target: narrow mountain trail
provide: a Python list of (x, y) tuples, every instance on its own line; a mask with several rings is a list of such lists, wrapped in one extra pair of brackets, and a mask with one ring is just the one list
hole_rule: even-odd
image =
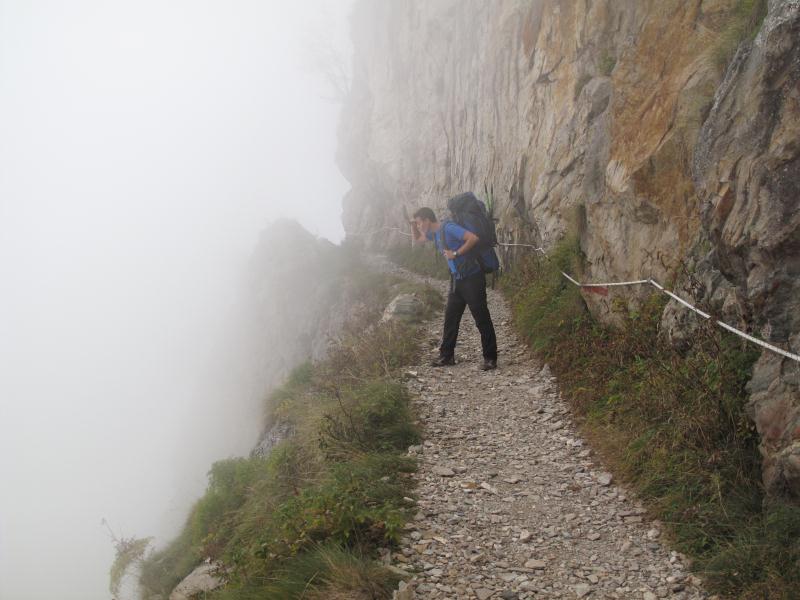
[[(458, 365), (439, 369), (428, 366), (441, 332), (441, 315), (426, 324), (425, 359), (405, 375), (424, 429), (424, 443), (408, 451), (419, 458), (418, 484), (419, 512), (409, 527), (400, 551), (392, 554), (390, 564), (415, 574), (396, 594), (397, 598), (497, 599), (556, 598), (692, 599), (706, 597), (697, 578), (689, 575), (681, 557), (661, 544), (659, 523), (649, 522), (642, 507), (594, 460), (592, 451), (581, 437), (547, 367), (536, 361), (514, 333), (509, 309), (500, 292), (489, 291), (489, 304), (497, 333), (500, 353), (498, 371), (479, 372), (481, 352), (478, 332), (468, 311), (464, 315), (457, 351)], [(423, 278), (383, 262), (381, 267), (447, 291), (447, 283)]]

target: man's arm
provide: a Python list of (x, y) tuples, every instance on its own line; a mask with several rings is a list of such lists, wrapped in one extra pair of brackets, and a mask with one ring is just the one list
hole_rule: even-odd
[[(475, 234), (467, 230), (465, 230), (463, 237), (464, 243), (456, 251), (458, 256), (461, 256), (473, 248), (479, 241), (479, 237)], [(456, 257), (456, 253), (448, 250), (443, 253), (447, 259), (451, 260)]]

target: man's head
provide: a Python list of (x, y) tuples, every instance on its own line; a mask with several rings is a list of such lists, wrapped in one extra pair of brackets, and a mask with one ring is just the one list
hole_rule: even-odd
[(430, 231), (435, 231), (435, 227), (437, 223), (436, 215), (430, 207), (421, 207), (413, 215), (414, 220), (419, 230), (422, 234), (426, 234)]

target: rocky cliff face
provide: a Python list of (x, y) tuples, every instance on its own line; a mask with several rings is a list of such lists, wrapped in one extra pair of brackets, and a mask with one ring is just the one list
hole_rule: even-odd
[[(693, 179), (701, 201), (701, 242), (694, 253), (707, 302), (730, 323), (741, 324), (796, 354), (800, 353), (800, 0), (770, 1), (768, 15), (755, 41), (741, 45), (716, 93), (713, 106), (698, 135), (692, 162)], [(761, 447), (764, 458), (764, 479), (771, 493), (800, 493), (800, 364), (767, 351), (759, 358), (750, 387), (750, 409), (761, 437)]]
[[(759, 4), (758, 0), (494, 0), (363, 0), (356, 5), (352, 19), (355, 50), (354, 80), (341, 125), (340, 165), (353, 186), (345, 200), (344, 221), (348, 235), (378, 247), (402, 241), (403, 209), (426, 204), (441, 208), (448, 197), (465, 189), (492, 195), (502, 241), (552, 245), (568, 228), (577, 230), (586, 259), (586, 278), (596, 281), (651, 277), (662, 281), (689, 264), (704, 285), (700, 299), (730, 322), (796, 353), (800, 350), (800, 188), (800, 0), (771, 0)], [(800, 494), (800, 365), (766, 353), (758, 362), (751, 386), (753, 416), (762, 435), (766, 482), (771, 489)], [(664, 320), (677, 339), (687, 316), (670, 305)], [(612, 315), (609, 298), (586, 298), (593, 311), (603, 318)], [(750, 25), (757, 34), (754, 40), (744, 33)], [(504, 251), (504, 260), (514, 260), (514, 252)]]

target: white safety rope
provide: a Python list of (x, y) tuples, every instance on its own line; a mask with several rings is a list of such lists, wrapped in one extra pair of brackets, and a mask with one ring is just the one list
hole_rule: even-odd
[[(576, 286), (589, 288), (600, 287), (628, 286), (633, 285), (649, 284), (707, 320), (713, 320), (716, 325), (766, 349), (798, 362), (800, 362), (800, 355), (789, 352), (737, 329), (721, 321), (714, 319), (707, 313), (681, 298), (652, 279), (644, 279), (621, 282), (591, 283), (583, 283), (579, 282), (565, 272), (559, 271), (563, 276)], [(521, 244), (499, 243), (499, 246), (510, 247), (518, 246), (532, 248), (546, 256), (544, 249), (528, 244)]]

